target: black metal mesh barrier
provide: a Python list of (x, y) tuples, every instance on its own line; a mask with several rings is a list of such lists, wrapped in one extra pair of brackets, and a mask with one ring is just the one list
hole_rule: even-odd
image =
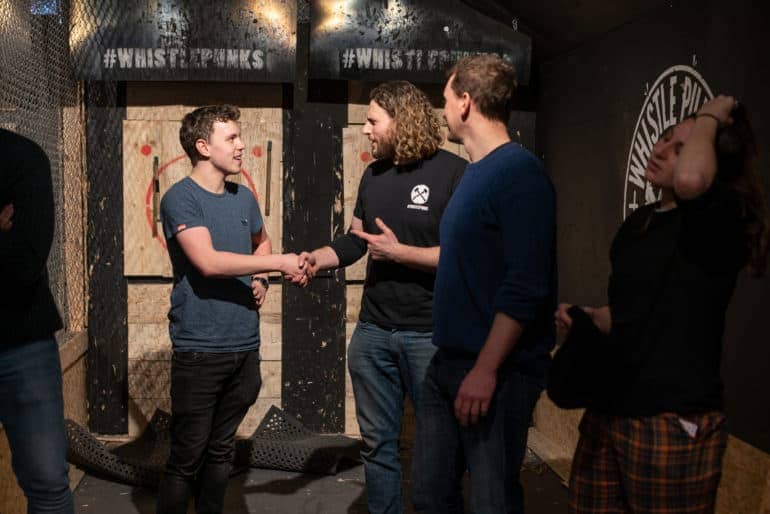
[(157, 483), (167, 461), (170, 450), (170, 428), (171, 416), (164, 411), (156, 410), (142, 435), (133, 441), (112, 449), (112, 453), (118, 456), (123, 462), (137, 470), (137, 483)]
[(66, 419), (65, 426), (68, 442), (68, 449), (67, 458), (69, 462), (93, 474), (125, 483), (155, 488), (158, 486), (163, 468), (169, 452), (168, 439), (157, 438), (152, 423), (140, 438), (146, 440), (139, 446), (147, 451), (146, 460), (140, 456), (128, 457), (123, 450), (122, 455), (116, 450), (109, 450), (104, 444), (99, 441), (85, 428), (73, 421)]
[(249, 441), (250, 446), (249, 463), (251, 467), (307, 472), (322, 474), (334, 474), (341, 459), (359, 460), (361, 441), (342, 435), (320, 435), (312, 432), (306, 428), (294, 417), (272, 405)]
[[(82, 305), (70, 310), (69, 301), (82, 301), (82, 273), (66, 269), (67, 243), (76, 244), (82, 240), (82, 213), (79, 208), (82, 203), (82, 188), (75, 184), (64, 184), (68, 167), (80, 168), (79, 157), (82, 147), (82, 132), (79, 85), (73, 77), (69, 53), (69, 0), (2, 0), (0, 6), (0, 126), (16, 132), (37, 142), (46, 153), (51, 163), (56, 217), (56, 230), (48, 264), (51, 288), (66, 326), (81, 329), (84, 323)], [(66, 219), (64, 204), (71, 201), (76, 208), (70, 209), (72, 218)], [(72, 257), (82, 269), (82, 258)]]
[[(252, 437), (245, 439), (236, 439), (233, 474), (248, 467), (334, 475), (342, 459), (359, 460), (360, 444), (358, 440), (339, 435), (329, 436), (316, 434), (308, 430), (295, 418), (272, 405)], [(71, 420), (64, 420), (69, 445), (68, 461), (94, 474), (125, 483), (153, 488), (158, 486), (170, 449), (170, 415), (157, 409), (146, 429), (138, 439), (110, 450), (87, 430)]]

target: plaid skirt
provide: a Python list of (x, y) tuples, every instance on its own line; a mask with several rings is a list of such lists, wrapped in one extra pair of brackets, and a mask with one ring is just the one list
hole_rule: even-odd
[(633, 418), (602, 415), (589, 410), (584, 415), (580, 425), (580, 437), (572, 465), (569, 488), (569, 512), (574, 514), (595, 513), (652, 514), (710, 514), (714, 512), (716, 495), (721, 475), (721, 466), (728, 435), (723, 412), (711, 412), (681, 417), (670, 412), (651, 417)]

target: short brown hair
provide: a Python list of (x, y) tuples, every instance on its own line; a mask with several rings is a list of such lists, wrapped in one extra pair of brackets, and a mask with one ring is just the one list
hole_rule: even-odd
[(394, 151), (393, 162), (400, 164), (404, 164), (429, 157), (437, 151), (443, 141), (440, 121), (425, 93), (412, 84), (406, 81), (391, 81), (379, 85), (370, 92), (370, 100), (376, 102), (395, 121), (394, 142)]
[(205, 106), (188, 113), (183, 118), (179, 133), (180, 143), (194, 166), (202, 157), (198, 152), (195, 144), (198, 139), (203, 139), (208, 141), (215, 122), (239, 121), (240, 113), (239, 108), (233, 105), (226, 104)]
[(448, 78), (454, 76), (451, 86), (455, 94), (459, 96), (467, 92), (477, 106), (481, 114), (488, 118), (498, 120), (507, 123), (512, 107), (513, 93), (516, 87), (515, 69), (493, 53), (465, 57), (456, 63), (447, 73)]

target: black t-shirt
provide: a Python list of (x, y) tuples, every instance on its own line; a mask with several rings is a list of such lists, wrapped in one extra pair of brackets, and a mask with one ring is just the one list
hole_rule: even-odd
[(639, 208), (624, 222), (614, 240), (611, 251), (612, 272), (609, 284), (609, 303), (612, 315), (612, 340), (618, 350), (620, 377), (617, 402), (609, 410), (614, 414), (629, 416), (647, 416), (663, 412), (692, 413), (722, 408), (722, 386), (720, 368), (725, 313), (734, 289), (737, 274), (746, 260), (747, 252), (739, 197), (717, 181), (711, 189), (693, 201), (677, 200), (678, 208), (658, 212), (659, 204)]
[[(381, 233), (374, 220), (378, 217), (392, 230), (402, 244), (420, 247), (439, 246), (439, 223), (442, 214), (467, 165), (467, 161), (444, 150), (440, 150), (431, 157), (406, 166), (397, 167), (389, 160), (376, 161), (366, 169), (360, 183), (354, 216), (362, 220), (365, 233)], [(432, 307), (435, 273), (426, 272), (388, 261), (376, 261), (369, 258), (359, 319), (373, 323), (383, 328), (427, 332), (432, 331)]]

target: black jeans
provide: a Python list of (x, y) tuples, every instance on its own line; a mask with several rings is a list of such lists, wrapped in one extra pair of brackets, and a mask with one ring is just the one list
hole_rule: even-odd
[(226, 487), (232, 466), (235, 432), (250, 407), (256, 400), (261, 384), (258, 350), (246, 352), (226, 353), (174, 352), (171, 371), (171, 449), (158, 497), (158, 514), (186, 514), (190, 498), (195, 496), (197, 514), (217, 514), (222, 512)]

